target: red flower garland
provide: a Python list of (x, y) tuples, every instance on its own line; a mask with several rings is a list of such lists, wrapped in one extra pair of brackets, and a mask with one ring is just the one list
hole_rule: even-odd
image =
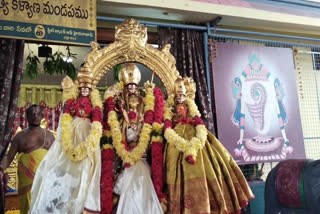
[[(113, 210), (113, 195), (114, 173), (113, 168), (114, 156), (114, 152), (113, 148), (109, 148), (107, 149), (103, 149), (102, 151), (101, 160), (102, 158), (101, 165), (101, 169), (100, 190), (100, 197), (101, 209), (101, 213), (106, 214), (111, 214)], [(103, 120), (102, 125), (103, 123), (103, 130), (110, 130), (110, 127), (107, 122), (108, 121), (108, 117), (109, 107), (109, 105), (111, 109), (115, 109), (113, 104), (113, 106), (108, 104), (113, 103), (113, 99), (107, 99), (104, 103)]]
[(108, 97), (105, 101), (105, 106), (106, 108), (104, 109), (107, 109), (107, 113), (111, 111), (115, 111), (115, 106), (114, 102), (113, 97)]
[(193, 125), (195, 126), (200, 125), (204, 125), (204, 123), (202, 119), (198, 116), (197, 115), (193, 118), (192, 122), (193, 120)]
[(154, 122), (161, 124), (162, 124), (163, 120), (164, 108), (164, 101), (162, 93), (160, 89), (161, 88), (155, 87), (157, 88), (154, 88), (155, 105), (155, 106), (157, 109), (154, 113)]
[(113, 169), (114, 153), (113, 148), (108, 148), (110, 149), (104, 149), (102, 152), (101, 176), (100, 185), (100, 197), (101, 209), (101, 213), (106, 214), (110, 214), (112, 213), (113, 205), (113, 199), (112, 201), (113, 193), (114, 173)]
[(108, 124), (108, 103), (106, 99), (104, 103), (103, 118), (102, 124), (103, 126), (103, 130), (110, 130), (110, 126)]
[(151, 110), (149, 110), (145, 113), (144, 118), (144, 122), (149, 124), (152, 125), (154, 117), (154, 112)]
[(152, 142), (151, 149), (152, 162), (151, 167), (151, 172), (153, 184), (157, 195), (160, 202), (161, 202), (162, 199), (166, 198), (166, 196), (163, 192), (163, 167), (163, 143), (161, 142)]
[(172, 128), (173, 124), (172, 126), (172, 121), (168, 119), (167, 118), (164, 122), (164, 129), (163, 127), (164, 131), (168, 128)]
[[(114, 150), (111, 148), (102, 151), (102, 163), (101, 182), (100, 186), (101, 190), (100, 194), (101, 196), (101, 213), (105, 213), (108, 214), (112, 212), (112, 208), (113, 176), (113, 168)], [(163, 146), (162, 142), (152, 142), (151, 150), (152, 154), (151, 174), (156, 193), (160, 201), (164, 198), (166, 198), (166, 196), (163, 192)], [(154, 88), (155, 103), (155, 107), (157, 107), (157, 111), (153, 112), (152, 110), (147, 111), (144, 116), (144, 122), (152, 125), (153, 122), (158, 122), (156, 123), (162, 124), (163, 119), (164, 105), (163, 100), (163, 96), (159, 88)], [(105, 100), (104, 105), (104, 111), (103, 122), (104, 130), (110, 130), (110, 127), (107, 122), (108, 120), (108, 112), (115, 111), (115, 106), (114, 102), (113, 97), (110, 97)], [(130, 152), (130, 149), (125, 141), (123, 141), (126, 150)], [(123, 168), (130, 167), (130, 164), (125, 164)], [(129, 113), (129, 117), (134, 117)]]
[[(151, 167), (151, 175), (154, 187), (157, 195), (160, 202), (163, 200), (161, 199), (166, 199), (166, 195), (163, 191), (164, 182), (163, 167), (163, 147), (164, 147), (162, 142), (152, 142), (151, 149), (151, 156), (152, 160)], [(162, 124), (163, 120), (164, 109), (164, 105), (163, 96), (160, 88), (155, 87), (154, 90), (155, 104), (155, 108), (157, 108), (154, 112), (154, 122), (157, 123)], [(162, 133), (157, 133), (160, 134)]]

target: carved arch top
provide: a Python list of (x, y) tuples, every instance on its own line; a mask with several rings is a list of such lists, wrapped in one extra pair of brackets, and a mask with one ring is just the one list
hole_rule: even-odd
[[(128, 62), (135, 62), (143, 64), (159, 76), (165, 87), (168, 93), (169, 94), (174, 92), (174, 83), (179, 74), (176, 68), (176, 62), (174, 57), (169, 51), (170, 45), (166, 45), (160, 50), (155, 48), (147, 43), (147, 29), (145, 26), (141, 25), (134, 19), (128, 19), (116, 27), (115, 35), (116, 41), (102, 49), (100, 49), (98, 43), (94, 42), (91, 43), (92, 49), (85, 58), (85, 63), (83, 67), (86, 67), (91, 73), (93, 77), (93, 86), (96, 86), (104, 74), (116, 65)], [(78, 75), (78, 79), (84, 75), (81, 70)]]

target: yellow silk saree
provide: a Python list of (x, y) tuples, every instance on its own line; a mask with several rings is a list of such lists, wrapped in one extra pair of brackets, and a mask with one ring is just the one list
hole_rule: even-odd
[[(219, 214), (240, 213), (242, 207), (246, 205), (250, 199), (254, 197), (250, 188), (241, 171), (236, 163), (228, 152), (223, 146), (212, 134), (208, 132), (208, 137), (203, 149), (199, 151), (195, 163), (190, 165), (184, 158), (184, 154), (178, 151), (173, 144), (167, 144), (165, 150), (165, 155), (164, 162), (168, 195), (168, 209), (167, 213), (176, 214), (180, 213), (189, 214)], [(180, 136), (189, 141), (195, 135), (195, 131), (194, 127), (188, 124), (177, 124), (174, 129)]]

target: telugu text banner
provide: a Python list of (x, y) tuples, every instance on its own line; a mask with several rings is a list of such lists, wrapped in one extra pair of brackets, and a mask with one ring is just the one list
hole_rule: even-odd
[(96, 39), (96, 0), (70, 0), (66, 1), (62, 0), (10, 0), (0, 0), (0, 36), (2, 37), (26, 39), (41, 41), (47, 41), (87, 45), (92, 41)]

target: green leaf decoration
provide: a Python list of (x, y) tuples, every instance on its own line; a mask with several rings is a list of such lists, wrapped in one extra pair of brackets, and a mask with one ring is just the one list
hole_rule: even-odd
[(53, 56), (52, 55), (47, 58), (46, 59), (43, 64), (44, 73), (51, 75), (55, 74), (55, 60)]
[[(45, 74), (53, 75), (58, 74), (65, 74), (67, 75), (74, 80), (76, 79), (77, 75), (77, 73), (75, 67), (72, 62), (68, 62), (64, 60), (65, 55), (62, 52), (58, 51), (52, 55), (46, 58), (43, 64), (43, 69)], [(38, 77), (40, 71), (38, 65), (40, 62), (37, 56), (35, 56), (32, 51), (26, 59), (26, 68), (24, 73), (31, 79)], [(66, 57), (75, 59), (77, 54), (70, 53), (70, 49), (68, 45), (67, 49), (68, 53)]]
[(28, 76), (30, 79), (34, 79), (34, 78), (38, 77), (39, 73), (39, 70), (38, 63), (40, 63), (40, 62), (37, 56), (34, 55), (33, 52), (31, 52), (26, 59), (26, 68), (24, 74)]

